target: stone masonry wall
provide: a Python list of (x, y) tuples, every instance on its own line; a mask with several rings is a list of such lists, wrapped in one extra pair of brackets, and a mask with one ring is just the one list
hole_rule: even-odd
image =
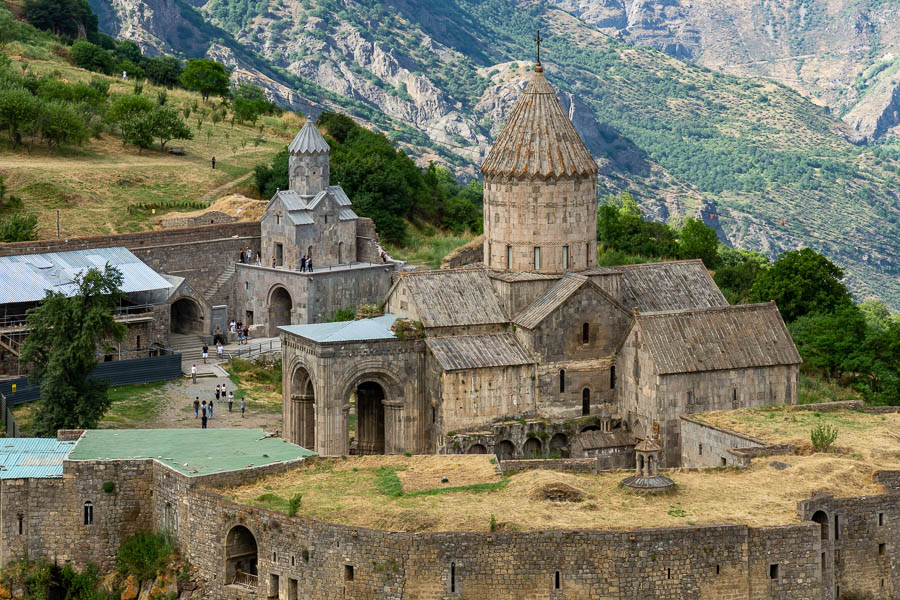
[(763, 448), (765, 443), (750, 437), (716, 427), (682, 416), (681, 421), (681, 467), (690, 468), (729, 466), (747, 467), (750, 462), (749, 458), (729, 451), (735, 448)]

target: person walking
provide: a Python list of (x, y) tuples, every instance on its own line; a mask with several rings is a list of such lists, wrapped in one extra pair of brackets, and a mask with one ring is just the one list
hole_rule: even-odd
[(236, 324), (234, 320), (232, 320), (229, 325), (230, 329), (230, 330), (233, 334), (235, 332)]
[(215, 389), (215, 396), (217, 400), (220, 398), (221, 388), (220, 384), (219, 386), (218, 384)]
[(242, 397), (240, 402), (241, 414), (241, 418), (244, 418), (246, 403), (246, 401), (245, 397)]
[(306, 269), (306, 263), (307, 259), (305, 253), (301, 258), (300, 267), (300, 271), (305, 273)]
[(313, 268), (312, 259), (311, 257), (307, 257), (307, 261), (306, 266), (308, 272), (313, 272)]
[(228, 408), (229, 412), (232, 412), (232, 408), (234, 400), (234, 397), (233, 392), (229, 392), (228, 397)]
[(246, 261), (248, 265), (252, 262), (252, 258), (253, 254), (252, 250), (248, 245), (246, 253)]
[(218, 341), (217, 344), (217, 356), (219, 360), (223, 360), (224, 358), (224, 347), (221, 342), (222, 341)]
[(223, 399), (226, 395), (226, 386), (223, 382), (221, 389), (221, 396)]
[(261, 265), (261, 256), (260, 252), (257, 252), (256, 255), (256, 262), (255, 264), (259, 266)]
[(199, 413), (200, 403), (199, 397), (195, 397), (195, 399), (193, 402), (193, 406), (195, 413), (195, 418), (199, 417)]
[(244, 344), (247, 344), (249, 339), (249, 330), (246, 326), (244, 329)]
[(191, 368), (192, 384), (196, 384), (197, 375), (197, 371), (195, 363)]
[(240, 328), (238, 328), (237, 331), (237, 339), (239, 346), (242, 342), (242, 340), (243, 330)]
[(208, 347), (205, 343), (202, 347), (202, 353), (203, 363), (207, 365), (208, 351)]
[(211, 160), (212, 169), (214, 170), (216, 167), (216, 158), (214, 155)]
[(244, 261), (244, 248), (242, 247), (239, 252), (239, 260), (242, 264)]
[(206, 430), (207, 426), (208, 419), (205, 413), (204, 413), (201, 418), (201, 428)]
[(208, 415), (209, 419), (213, 419), (213, 415), (214, 403), (211, 399), (207, 407), (208, 409)]

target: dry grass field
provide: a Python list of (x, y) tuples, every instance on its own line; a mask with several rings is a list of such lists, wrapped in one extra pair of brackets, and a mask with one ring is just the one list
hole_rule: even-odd
[[(900, 453), (887, 451), (874, 456), (864, 447), (825, 454), (788, 455), (756, 459), (749, 469), (719, 469), (669, 473), (676, 483), (675, 492), (657, 496), (640, 496), (618, 486), (625, 472), (610, 472), (597, 475), (580, 475), (544, 470), (527, 471), (498, 480), (490, 456), (421, 456), (351, 457), (340, 459), (313, 459), (302, 467), (280, 475), (264, 478), (246, 486), (220, 490), (235, 501), (286, 512), (289, 499), (302, 494), (298, 515), (343, 524), (404, 531), (488, 531), (492, 517), (498, 530), (584, 529), (619, 529), (736, 523), (758, 526), (797, 523), (797, 502), (822, 491), (840, 497), (882, 493), (881, 486), (873, 482), (873, 473), (882, 467), (900, 467)], [(577, 502), (562, 502), (545, 499), (544, 489), (562, 483), (580, 491), (584, 498)], [(879, 416), (859, 438), (847, 434), (845, 443), (864, 438), (879, 439), (896, 424)], [(450, 482), (440, 483), (445, 475)]]
[[(186, 121), (194, 136), (194, 140), (173, 140), (169, 146), (184, 146), (185, 156), (163, 154), (158, 148), (141, 151), (123, 144), (119, 138), (107, 134), (91, 139), (82, 147), (47, 150), (45, 146), (35, 145), (30, 155), (24, 147), (12, 152), (5, 144), (0, 151), (0, 174), (5, 175), (9, 192), (23, 198), (26, 211), (38, 214), (39, 238), (56, 237), (56, 210), (60, 211), (63, 237), (131, 232), (152, 229), (161, 215), (178, 207), (129, 212), (128, 206), (144, 203), (162, 204), (183, 201), (213, 201), (232, 192), (252, 193), (250, 174), (255, 165), (267, 162), (292, 139), (303, 123), (303, 119), (288, 111), (279, 117), (265, 117), (254, 127), (221, 122), (213, 124), (210, 116), (212, 104), (204, 105), (199, 95), (182, 89), (166, 90), (168, 104), (181, 112), (184, 106), (198, 105)], [(13, 66), (18, 69), (26, 62), (28, 69), (38, 75), (51, 74), (64, 81), (71, 82), (102, 78), (110, 82), (110, 94), (132, 94), (135, 84), (76, 68), (60, 60), (21, 60), (14, 57)], [(154, 101), (162, 89), (144, 81), (143, 95)], [(216, 170), (210, 168), (212, 155), (217, 159)], [(198, 121), (198, 112), (208, 113)]]

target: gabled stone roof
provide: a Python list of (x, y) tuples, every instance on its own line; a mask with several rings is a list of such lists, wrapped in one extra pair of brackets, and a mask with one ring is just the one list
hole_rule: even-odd
[(799, 364), (802, 360), (775, 304), (753, 304), (704, 309), (642, 314), (636, 318), (635, 327), (640, 329), (642, 346), (650, 353), (659, 375), (682, 373)]
[(326, 153), (330, 152), (330, 147), (313, 122), (312, 118), (307, 118), (304, 125), (295, 137), (288, 148), (290, 153), (295, 154), (303, 154)]
[(542, 71), (535, 70), (531, 81), (510, 114), (503, 129), (493, 145), (481, 169), (484, 176), (537, 177), (541, 178), (558, 177), (592, 176), (598, 172), (598, 166), (558, 101), (555, 91), (546, 79)]
[(648, 452), (659, 451), (661, 450), (661, 446), (652, 438), (648, 438), (641, 441), (635, 446), (635, 450)]
[(391, 293), (396, 293), (397, 286), (405, 284), (418, 311), (419, 318), (425, 327), (441, 327), (504, 323), (508, 321), (501, 309), (495, 292), (485, 271), (480, 269), (459, 269), (455, 270), (427, 271), (404, 273)]
[(495, 334), (426, 338), (426, 344), (444, 371), (523, 365), (532, 364), (534, 361), (520, 344), (514, 334), (508, 333)]
[(626, 309), (589, 278), (579, 274), (567, 274), (515, 317), (513, 321), (516, 325), (529, 329), (533, 329), (584, 285), (590, 285), (601, 295), (605, 297), (609, 302), (627, 314)]
[(691, 260), (629, 265), (618, 267), (622, 272), (621, 292), (622, 304), (630, 311), (636, 306), (640, 312), (651, 312), (727, 306), (728, 303), (700, 260)]
[(280, 200), (287, 213), (286, 217), (295, 225), (303, 225), (314, 224), (315, 220), (312, 215), (312, 211), (320, 205), (327, 198), (331, 198), (338, 207), (338, 218), (343, 221), (357, 219), (358, 217), (352, 209), (350, 201), (346, 194), (340, 186), (330, 186), (314, 196), (303, 196), (293, 190), (279, 190), (272, 198), (266, 208), (267, 214), (276, 198)]

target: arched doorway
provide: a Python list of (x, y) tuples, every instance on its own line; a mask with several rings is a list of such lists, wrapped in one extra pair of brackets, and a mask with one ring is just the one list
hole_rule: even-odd
[(290, 402), (291, 414), (284, 415), (286, 426), (292, 428), (285, 433), (289, 440), (307, 449), (315, 451), (316, 445), (315, 398), (315, 390), (312, 379), (308, 371), (302, 367), (297, 367), (294, 371), (291, 378)]
[(819, 510), (814, 513), (811, 520), (819, 524), (821, 528), (821, 539), (826, 542), (829, 538), (829, 520), (827, 514), (823, 511)]
[(536, 458), (541, 456), (542, 452), (541, 441), (536, 438), (528, 438), (525, 443), (523, 447), (523, 451), (526, 458)]
[(486, 448), (484, 445), (476, 443), (469, 447), (466, 454), (486, 454), (487, 452)]
[(268, 320), (269, 336), (278, 336), (277, 327), (291, 324), (291, 312), (293, 304), (289, 293), (284, 287), (278, 286), (271, 291), (268, 310)]
[(549, 452), (552, 455), (558, 455), (562, 458), (569, 458), (568, 441), (567, 436), (561, 433), (557, 433), (550, 439)]
[(178, 334), (203, 334), (203, 314), (200, 305), (193, 298), (183, 297), (171, 304), (170, 311), (170, 332)]
[(254, 536), (250, 530), (243, 526), (237, 525), (228, 532), (226, 539), (225, 555), (226, 567), (226, 585), (239, 585), (247, 587), (256, 587), (258, 573), (257, 569), (258, 555), (257, 543)]
[(366, 381), (359, 384), (356, 388), (355, 397), (357, 450), (359, 455), (385, 454), (385, 411), (384, 407), (385, 393), (381, 385), (372, 381)]
[(515, 456), (516, 451), (515, 446), (510, 440), (504, 440), (500, 442), (497, 448), (496, 454), (500, 460), (511, 459)]

